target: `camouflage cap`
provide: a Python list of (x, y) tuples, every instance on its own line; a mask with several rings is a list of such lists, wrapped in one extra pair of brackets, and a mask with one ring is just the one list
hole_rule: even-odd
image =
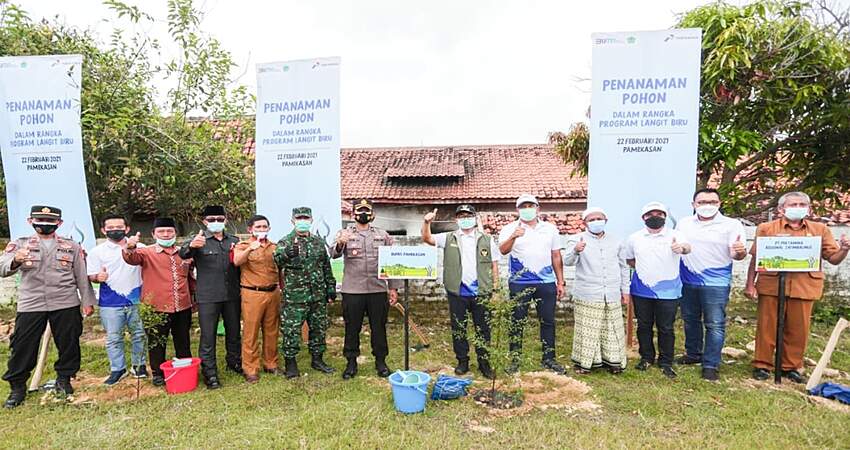
[(292, 213), (292, 217), (308, 217), (312, 218), (312, 211), (310, 207), (303, 206), (301, 207), (297, 207), (293, 208)]

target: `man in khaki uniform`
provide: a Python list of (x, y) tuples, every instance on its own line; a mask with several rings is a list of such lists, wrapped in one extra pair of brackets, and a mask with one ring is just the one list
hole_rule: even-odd
[[(757, 315), (756, 346), (753, 361), (753, 378), (760, 380), (769, 379), (769, 370), (781, 370), (783, 376), (797, 383), (805, 382), (799, 370), (803, 365), (803, 357), (807, 342), (813, 303), (823, 295), (824, 275), (822, 271), (791, 273), (786, 274), (786, 302), (783, 341), (782, 368), (774, 368), (777, 318), (778, 288), (778, 274), (769, 272), (756, 273), (755, 262), (756, 243), (749, 252), (753, 255), (749, 267), (745, 293), (749, 298), (758, 299)], [(807, 194), (800, 192), (788, 192), (778, 200), (778, 210), (782, 218), (758, 225), (755, 238), (770, 236), (821, 236), (821, 257), (834, 265), (841, 264), (850, 249), (850, 239), (843, 235), (838, 244), (826, 225), (805, 219), (810, 213), (810, 200)]]
[(37, 232), (33, 236), (20, 238), (8, 244), (0, 260), (0, 277), (12, 276), (20, 270), (21, 274), (14, 331), (10, 340), (11, 354), (8, 361), (8, 369), (2, 379), (10, 383), (12, 389), (4, 406), (12, 409), (24, 402), (26, 395), (26, 382), (37, 362), (40, 340), (49, 322), (59, 357), (53, 367), (57, 375), (56, 390), (67, 395), (74, 393), (69, 379), (79, 371), (81, 361), (79, 338), (82, 332), (81, 299), (85, 316), (92, 315), (96, 301), (94, 292), (88, 279), (83, 249), (75, 241), (57, 236), (54, 231), (62, 224), (60, 208), (38, 205), (32, 207), (29, 222)]
[(259, 333), (261, 328), (263, 337), (262, 356), (263, 370), (267, 373), (275, 373), (278, 367), (278, 357), (277, 344), (279, 332), (279, 316), (280, 302), (279, 273), (273, 257), (277, 246), (266, 238), (271, 227), (268, 219), (261, 215), (255, 215), (248, 220), (248, 230), (252, 235), (251, 240), (238, 243), (233, 250), (233, 264), (241, 269), (240, 281), (241, 291), (241, 312), (243, 324), (242, 347), (242, 366), (246, 382), (253, 384), (259, 380), (260, 361), (259, 342)]
[(377, 374), (382, 377), (388, 377), (391, 372), (386, 363), (388, 348), (386, 333), (386, 325), (390, 306), (397, 302), (400, 280), (382, 280), (378, 278), (378, 246), (393, 246), (393, 238), (384, 230), (370, 225), (374, 218), (373, 207), (370, 201), (363, 199), (355, 203), (353, 210), (355, 223), (337, 234), (335, 245), (331, 247), (331, 258), (344, 257), (344, 275), (341, 289), (342, 297), (343, 316), (345, 323), (345, 336), (343, 353), (347, 360), (347, 365), (342, 375), (345, 380), (355, 376), (357, 372), (357, 364), (356, 359), (360, 352), (360, 334), (365, 313), (369, 316), (372, 352), (375, 358), (375, 366)]

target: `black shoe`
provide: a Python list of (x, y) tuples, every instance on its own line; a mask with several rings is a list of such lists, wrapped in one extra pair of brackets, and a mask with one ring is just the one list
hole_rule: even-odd
[(358, 370), (358, 366), (355, 358), (350, 358), (347, 360), (347, 364), (342, 374), (342, 378), (347, 380), (352, 378), (356, 375)]
[(26, 385), (23, 383), (11, 383), (11, 389), (8, 397), (4, 404), (4, 408), (10, 409), (14, 408), (20, 405), (24, 402), (27, 393), (26, 389)]
[(127, 371), (124, 369), (116, 371), (112, 371), (110, 375), (103, 383), (104, 385), (111, 386), (116, 384), (127, 375)]
[(562, 375), (566, 373), (566, 371), (564, 367), (558, 363), (553, 359), (542, 360), (542, 367), (549, 370)]
[(383, 358), (376, 358), (375, 366), (376, 372), (379, 377), (385, 378), (389, 376), (391, 372)]
[(299, 378), (300, 374), (297, 364), (296, 358), (285, 358), (285, 374), (286, 378), (290, 379)]
[(146, 367), (143, 363), (142, 365), (134, 366), (132, 368), (131, 373), (133, 377), (139, 379), (143, 379), (148, 377), (148, 372)]
[(782, 370), (782, 377), (786, 378), (790, 380), (795, 383), (802, 384), (806, 382), (806, 379), (796, 370), (792, 370), (788, 371)]
[(469, 362), (468, 358), (463, 360), (458, 360), (458, 363), (455, 368), (454, 371), (455, 374), (461, 376), (459, 375), (464, 375), (468, 373), (469, 371)]
[(761, 368), (755, 368), (752, 372), (752, 377), (757, 380), (762, 381), (768, 380), (770, 377), (770, 373), (768, 370)]
[(244, 375), (244, 371), (243, 370), (240, 363), (240, 365), (228, 365), (225, 369), (240, 375)]
[(481, 374), (487, 379), (491, 380), (495, 378), (495, 374), (490, 365), (488, 361), (479, 361), (478, 367)]
[(271, 369), (269, 368), (263, 368), (263, 372), (269, 374), (279, 374), (279, 370), (276, 368)]
[(208, 389), (213, 390), (221, 388), (221, 384), (219, 380), (217, 375), (213, 375), (213, 376), (206, 377), (204, 382)]
[(677, 376), (676, 372), (670, 366), (666, 366), (662, 367), (662, 369), (663, 375), (672, 380), (676, 378)]
[(622, 366), (608, 366), (607, 369), (609, 373), (614, 375), (618, 375), (623, 374), (624, 370)]
[(645, 371), (653, 364), (652, 362), (645, 360), (640, 360), (640, 362), (635, 366), (636, 370)]
[(707, 381), (719, 381), (719, 376), (718, 371), (717, 369), (709, 368), (703, 368), (702, 371), (702, 379), (706, 380)]
[(701, 358), (696, 358), (686, 355), (684, 355), (676, 359), (676, 364), (683, 365), (690, 365), (701, 364), (702, 360)]
[(165, 381), (163, 375), (153, 374), (152, 379), (152, 385), (158, 387), (164, 386), (165, 385)]
[(56, 392), (61, 393), (65, 395), (71, 395), (75, 392), (71, 384), (69, 377), (58, 377), (55, 382), (54, 388)]
[(323, 360), (323, 356), (320, 352), (312, 355), (311, 367), (316, 370), (323, 373), (329, 374), (334, 372), (334, 369), (326, 364)]

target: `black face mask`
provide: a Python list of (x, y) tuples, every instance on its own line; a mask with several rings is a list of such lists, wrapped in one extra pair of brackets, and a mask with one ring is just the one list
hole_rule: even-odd
[(33, 223), (32, 225), (36, 232), (41, 235), (49, 235), (54, 233), (59, 226), (55, 224), (39, 224)]
[(126, 231), (124, 230), (110, 230), (106, 232), (107, 237), (111, 240), (116, 242), (121, 241), (126, 237)]
[(361, 224), (366, 224), (372, 221), (372, 214), (368, 212), (361, 212), (361, 213), (356, 214), (355, 221)]
[(656, 230), (661, 228), (665, 225), (665, 221), (666, 221), (664, 217), (656, 216), (651, 216), (644, 220), (646, 226), (651, 229)]

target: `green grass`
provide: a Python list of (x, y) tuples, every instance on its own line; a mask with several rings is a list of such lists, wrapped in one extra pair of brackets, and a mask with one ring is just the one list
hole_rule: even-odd
[[(406, 416), (396, 413), (384, 381), (375, 378), (371, 362), (361, 365), (361, 377), (345, 382), (338, 375), (343, 366), (339, 339), (334, 339), (326, 358), (338, 371), (329, 377), (309, 369), (309, 358), (304, 349), (298, 363), (306, 375), (294, 381), (266, 375), (257, 385), (247, 386), (236, 374), (223, 374), (224, 389), (173, 396), (163, 395), (130, 402), (81, 406), (63, 405), (41, 406), (33, 395), (20, 409), (0, 413), (0, 448), (119, 448), (126, 447), (215, 448), (528, 448), (847, 448), (850, 415), (812, 404), (797, 392), (756, 387), (747, 381), (750, 371), (748, 359), (722, 366), (722, 382), (714, 384), (699, 380), (699, 366), (680, 367), (677, 381), (667, 381), (656, 368), (645, 373), (629, 370), (619, 378), (601, 372), (580, 378), (592, 386), (591, 399), (603, 406), (600, 412), (534, 411), (523, 417), (494, 418), (469, 399), (429, 403), (424, 414)], [(445, 305), (430, 306), (413, 304), (414, 318), (433, 334), (431, 348), (410, 354), (412, 368), (454, 363)], [(754, 303), (738, 298), (730, 306), (730, 318), (739, 315), (750, 321), (747, 325), (730, 323), (727, 344), (741, 349), (754, 337)], [(83, 371), (106, 376), (108, 367), (104, 348), (85, 345), (83, 357)], [(558, 312), (558, 355), (561, 362), (568, 363), (572, 322), (571, 312)], [(403, 359), (400, 317), (393, 311), (390, 326), (391, 368), (399, 368)], [(807, 355), (817, 360), (832, 327), (815, 323)], [(537, 328), (527, 330), (525, 370), (535, 370), (540, 348), (535, 339)], [(850, 337), (844, 336), (833, 358), (834, 367), (850, 372)], [(470, 430), (467, 425), (474, 421), (495, 429), (490, 435)], [(9, 346), (0, 347), (0, 366), (5, 367)], [(334, 322), (329, 335), (342, 336), (342, 325)], [(363, 355), (369, 355), (368, 337), (363, 336)], [(678, 323), (677, 350), (681, 352), (683, 341)], [(9, 387), (2, 382), (0, 393), (5, 399)], [(87, 326), (98, 323), (90, 318)]]

